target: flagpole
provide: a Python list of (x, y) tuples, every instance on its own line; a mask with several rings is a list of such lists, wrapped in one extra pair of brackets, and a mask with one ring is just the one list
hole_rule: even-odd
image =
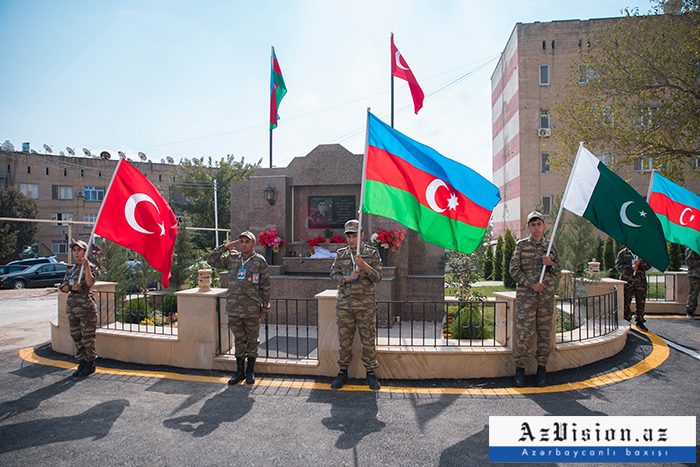
[[(92, 230), (87, 246), (85, 255), (86, 259), (89, 255), (94, 240), (96, 225), (97, 227), (104, 205), (104, 201), (107, 197), (117, 173), (121, 164), (124, 159), (120, 158), (116, 167), (114, 171), (106, 192), (103, 198), (103, 202), (101, 204), (94, 224)], [(78, 282), (82, 281), (83, 270), (84, 272), (84, 266), (81, 266), (81, 270), (79, 276)]]
[(646, 202), (649, 203), (649, 201), (652, 191), (653, 187), (653, 183), (655, 174), (657, 171), (657, 169), (652, 169), (652, 171), (649, 184), (648, 191), (646, 199)]
[[(392, 68), (392, 64), (394, 59), (391, 44), (390, 46), (390, 77), (391, 99), (391, 127), (394, 128), (394, 77)], [(391, 36), (393, 40), (393, 33), (392, 31)]]
[(362, 229), (362, 208), (364, 200), (365, 187), (366, 175), (366, 166), (368, 150), (369, 121), (370, 115), (370, 109), (368, 106), (367, 111), (367, 118), (366, 133), (365, 148), (363, 160), (362, 177), (361, 187), (360, 202), (358, 212), (358, 234), (357, 251), (356, 253), (359, 257), (360, 252)]
[[(552, 233), (547, 250), (546, 256), (549, 256), (552, 246), (554, 242), (554, 238), (557, 230), (559, 221), (562, 213), (565, 200), (571, 184), (571, 174), (575, 173), (575, 170), (578, 163), (580, 154), (583, 147), (583, 142), (580, 143), (575, 159), (573, 167), (566, 186), (564, 194), (560, 203), (558, 214), (554, 225)], [(541, 273), (539, 282), (541, 283), (543, 280), (545, 272), (547, 266), (543, 265)]]
[[(274, 73), (274, 46), (271, 46), (271, 79), (270, 102), (270, 115), (272, 115), (272, 93), (274, 90), (274, 85), (272, 84), (273, 78), (272, 74)], [(270, 124), (269, 137), (269, 165), (272, 169), (273, 161), (273, 130)], [(277, 110), (275, 108), (275, 113)]]

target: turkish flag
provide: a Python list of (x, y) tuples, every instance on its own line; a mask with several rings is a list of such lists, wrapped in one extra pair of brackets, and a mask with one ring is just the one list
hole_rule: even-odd
[(408, 82), (409, 88), (414, 102), (415, 114), (423, 107), (424, 94), (408, 65), (394, 44), (394, 38), (392, 33), (391, 38), (391, 55), (392, 59), (391, 70), (392, 74), (398, 78), (406, 80)]
[(147, 262), (162, 274), (163, 287), (168, 287), (174, 247), (177, 235), (177, 220), (171, 208), (162, 196), (146, 177), (125, 160), (120, 160), (113, 179), (102, 205), (95, 229), (95, 233), (144, 256)]

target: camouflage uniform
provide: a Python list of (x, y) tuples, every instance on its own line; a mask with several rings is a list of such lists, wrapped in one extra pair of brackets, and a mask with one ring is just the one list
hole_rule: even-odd
[(370, 273), (366, 274), (362, 267), (356, 282), (345, 283), (345, 277), (351, 275), (353, 271), (353, 258), (356, 252), (351, 250), (350, 246), (339, 249), (331, 269), (331, 280), (339, 289), (336, 305), (336, 311), (339, 345), (339, 354), (338, 363), (341, 370), (345, 370), (350, 366), (352, 359), (352, 346), (356, 327), (359, 332), (362, 349), (362, 360), (365, 367), (369, 372), (379, 366), (376, 357), (376, 317), (377, 311), (375, 293), (375, 284), (381, 280), (382, 276), (381, 260), (376, 248), (362, 243), (360, 251), (360, 255), (370, 268)]
[[(228, 270), (229, 280), (229, 287), (227, 292), (226, 311), (230, 328), (234, 336), (235, 356), (241, 358), (249, 357), (257, 358), (258, 354), (260, 321), (260, 314), (268, 312), (270, 296), (270, 276), (267, 262), (263, 256), (253, 251), (249, 259), (244, 259), (238, 250), (228, 250), (225, 245), (221, 245), (210, 254), (207, 261), (213, 268)], [(227, 252), (229, 256), (221, 256)]]
[[(90, 362), (94, 361), (97, 357), (95, 341), (95, 332), (97, 324), (97, 307), (93, 293), (87, 284), (85, 271), (80, 282), (81, 287), (80, 291), (69, 290), (66, 307), (70, 328), (70, 334), (76, 346), (76, 358), (81, 361)], [(59, 291), (64, 287), (70, 288), (70, 279), (77, 283), (80, 275), (81, 266), (76, 264), (67, 269), (63, 280), (59, 286)], [(93, 278), (96, 280), (100, 274), (95, 264), (89, 263)]]
[(632, 262), (635, 255), (625, 246), (618, 254), (615, 265), (616, 269), (621, 273), (620, 280), (626, 281), (624, 288), (624, 319), (630, 321), (632, 317), (631, 307), (631, 303), (633, 296), (635, 298), (636, 308), (636, 323), (640, 324), (644, 322), (645, 303), (647, 288), (647, 283), (645, 271), (650, 269), (651, 265), (639, 257), (640, 262), (636, 274), (632, 267)]
[(537, 338), (536, 360), (540, 366), (546, 367), (551, 350), (551, 343), (554, 308), (554, 296), (557, 277), (560, 271), (558, 254), (553, 244), (550, 255), (553, 265), (547, 267), (543, 280), (546, 288), (541, 292), (536, 292), (532, 289), (533, 285), (539, 282), (543, 264), (542, 256), (546, 255), (549, 242), (544, 236), (538, 243), (530, 236), (517, 243), (509, 268), (510, 275), (517, 282), (515, 315), (516, 339), (514, 354), (514, 359), (517, 367), (524, 368), (531, 353), (533, 340)]
[(689, 248), (686, 248), (685, 255), (685, 262), (688, 267), (689, 290), (686, 307), (686, 314), (693, 315), (697, 307), (698, 301), (698, 295), (700, 292), (700, 256), (696, 252)]

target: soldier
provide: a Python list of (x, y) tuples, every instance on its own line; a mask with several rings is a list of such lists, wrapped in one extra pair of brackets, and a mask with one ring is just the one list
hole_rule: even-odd
[[(240, 234), (238, 239), (217, 247), (208, 257), (207, 263), (215, 268), (228, 270), (229, 282), (226, 305), (229, 328), (233, 331), (237, 371), (228, 382), (229, 386), (236, 384), (245, 376), (247, 384), (254, 384), (254, 365), (258, 354), (260, 322), (266, 316), (270, 303), (270, 277), (267, 263), (264, 257), (254, 251), (256, 237), (252, 232), (246, 231)], [(240, 252), (234, 249), (236, 244), (239, 244)], [(221, 255), (228, 251), (227, 257)], [(247, 367), (244, 365), (247, 355)]]
[(60, 292), (68, 293), (66, 307), (70, 328), (70, 334), (76, 346), (76, 357), (79, 362), (78, 368), (72, 373), (72, 377), (85, 377), (95, 372), (95, 361), (97, 357), (95, 341), (95, 333), (97, 322), (97, 309), (95, 299), (90, 289), (94, 284), (99, 272), (96, 266), (89, 262), (85, 255), (88, 246), (84, 241), (78, 240), (69, 244), (76, 264), (67, 269), (63, 280), (59, 286)]
[(631, 302), (634, 295), (636, 306), (636, 324), (637, 328), (648, 333), (648, 329), (644, 324), (645, 320), (644, 318), (647, 283), (645, 271), (650, 269), (652, 266), (633, 253), (626, 246), (618, 254), (615, 265), (617, 270), (621, 273), (620, 280), (626, 281), (624, 288), (624, 319), (628, 321), (632, 320)]
[(685, 255), (685, 262), (688, 267), (689, 290), (686, 307), (686, 317), (689, 319), (694, 319), (694, 313), (697, 307), (698, 294), (700, 293), (700, 256), (696, 252), (689, 248), (686, 248)]
[(339, 354), (338, 363), (341, 369), (331, 385), (332, 389), (341, 389), (348, 381), (348, 369), (352, 360), (352, 347), (356, 327), (359, 332), (362, 349), (362, 360), (367, 372), (366, 376), (370, 390), (380, 390), (380, 385), (373, 370), (379, 366), (376, 357), (376, 313), (375, 284), (383, 278), (381, 262), (377, 249), (361, 242), (360, 256), (356, 256), (357, 242), (362, 240), (364, 232), (358, 234), (359, 224), (358, 220), (348, 220), (345, 225), (345, 234), (348, 246), (338, 250), (331, 271), (331, 280), (339, 289), (336, 306), (339, 346)]
[[(537, 343), (536, 359), (538, 363), (536, 378), (536, 384), (541, 387), (546, 385), (546, 367), (551, 350), (551, 343), (554, 309), (554, 296), (557, 276), (560, 272), (559, 259), (556, 249), (553, 244), (549, 255), (546, 254), (550, 242), (543, 235), (545, 227), (544, 216), (536, 210), (527, 215), (527, 227), (530, 232), (530, 236), (518, 242), (509, 266), (510, 275), (517, 282), (515, 315), (516, 339), (514, 357), (516, 368), (514, 383), (518, 388), (524, 386), (525, 368), (527, 360), (531, 353), (534, 339)], [(543, 282), (539, 282), (543, 265), (546, 266)]]

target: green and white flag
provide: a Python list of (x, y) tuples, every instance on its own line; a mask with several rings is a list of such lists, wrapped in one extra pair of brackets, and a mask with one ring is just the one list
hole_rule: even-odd
[(666, 242), (660, 221), (651, 208), (640, 194), (620, 177), (609, 169), (581, 144), (572, 169), (562, 203), (562, 207), (589, 220), (598, 228), (661, 271), (665, 270), (670, 265)]

